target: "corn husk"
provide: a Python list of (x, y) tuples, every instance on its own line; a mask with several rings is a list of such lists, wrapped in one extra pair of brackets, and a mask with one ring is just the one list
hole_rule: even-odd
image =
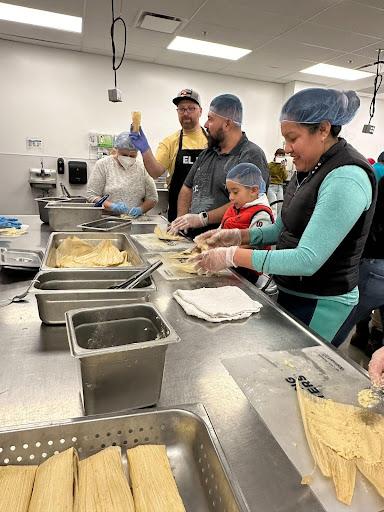
[(141, 112), (139, 111), (133, 111), (132, 114), (132, 132), (139, 132), (140, 127), (141, 123)]
[(37, 466), (0, 466), (0, 511), (9, 512), (27, 512), (31, 497)]
[(128, 259), (128, 255), (126, 251), (121, 251), (113, 244), (111, 240), (104, 240), (95, 246), (81, 240), (75, 237), (69, 237), (60, 244), (56, 251), (56, 266), (63, 268), (105, 267), (120, 266), (127, 266), (131, 265)]
[(74, 447), (52, 456), (38, 467), (34, 484), (32, 496), (28, 512), (73, 512), (74, 496), (74, 489), (77, 484), (78, 458)]
[(380, 495), (384, 496), (384, 417), (361, 408), (311, 396), (297, 384), (297, 394), (306, 437), (313, 457), (324, 476), (332, 478), (338, 500), (348, 505), (351, 503), (353, 497), (357, 468), (374, 485)]
[(162, 228), (158, 225), (157, 224), (154, 230), (154, 234), (158, 237), (159, 240), (172, 241), (185, 240), (184, 238), (178, 235), (174, 235), (170, 233), (169, 234), (166, 230), (160, 229)]
[(74, 512), (134, 512), (134, 505), (132, 496), (127, 479), (124, 472), (121, 460), (121, 448), (116, 446), (107, 448), (96, 454), (79, 462), (79, 478), (78, 489), (76, 494)]
[(130, 477), (136, 512), (186, 512), (174, 479), (164, 445), (141, 445), (127, 451)]

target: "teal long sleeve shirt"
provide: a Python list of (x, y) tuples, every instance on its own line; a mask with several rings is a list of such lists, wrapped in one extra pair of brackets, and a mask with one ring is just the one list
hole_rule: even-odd
[[(310, 276), (317, 272), (332, 254), (354, 225), (364, 211), (368, 209), (372, 200), (372, 188), (368, 177), (364, 170), (355, 165), (347, 165), (335, 169), (329, 173), (320, 186), (316, 205), (311, 218), (296, 248), (272, 251), (258, 250), (252, 250), (252, 264), (254, 269), (270, 274), (304, 276)], [(283, 224), (280, 216), (274, 225), (263, 228), (250, 229), (250, 245), (263, 245), (276, 243), (283, 228)]]

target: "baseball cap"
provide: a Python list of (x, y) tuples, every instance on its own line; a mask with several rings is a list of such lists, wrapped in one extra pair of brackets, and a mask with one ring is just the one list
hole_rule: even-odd
[(201, 108), (201, 102), (199, 94), (195, 91), (191, 89), (186, 88), (181, 90), (176, 97), (172, 100), (175, 105), (178, 105), (180, 101), (187, 99), (193, 101), (199, 105)]

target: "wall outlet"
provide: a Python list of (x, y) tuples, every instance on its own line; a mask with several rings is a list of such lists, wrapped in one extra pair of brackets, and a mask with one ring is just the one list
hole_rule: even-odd
[(26, 146), (27, 150), (42, 150), (43, 146), (43, 142), (41, 138), (33, 137), (27, 137), (26, 140)]

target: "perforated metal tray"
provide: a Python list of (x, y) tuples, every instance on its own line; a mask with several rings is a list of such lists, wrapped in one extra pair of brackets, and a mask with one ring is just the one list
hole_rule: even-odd
[(77, 225), (84, 231), (98, 231), (107, 232), (114, 231), (123, 230), (130, 226), (132, 222), (130, 219), (122, 219), (115, 217), (106, 217), (99, 220), (81, 224)]
[(60, 423), (29, 426), (16, 430), (0, 431), (0, 465), (39, 464), (55, 453), (60, 452), (72, 446), (78, 450), (80, 458), (85, 458), (108, 446), (117, 445), (122, 448), (123, 462), (126, 468), (127, 462), (125, 450), (141, 444), (165, 444), (173, 473), (187, 512), (250, 512), (236, 480), (232, 475), (206, 411), (201, 404), (193, 404), (174, 409), (156, 410), (148, 412), (137, 412), (126, 415), (111, 415), (104, 417), (97, 416), (71, 420)]

